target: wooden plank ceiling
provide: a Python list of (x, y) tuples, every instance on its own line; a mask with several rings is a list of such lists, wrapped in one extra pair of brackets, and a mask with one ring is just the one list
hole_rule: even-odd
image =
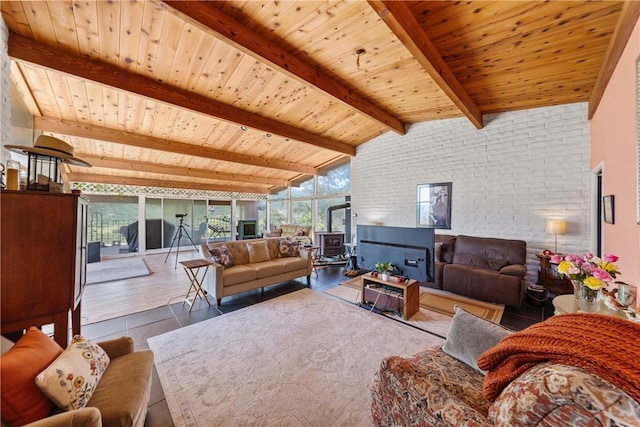
[(409, 2), (365, 1), (95, 1), (2, 1), (2, 15), (9, 29), (9, 54), (12, 60), (12, 78), (34, 117), (35, 129), (72, 143), (77, 155), (94, 165), (90, 168), (66, 166), (67, 179), (74, 181), (177, 187), (258, 193), (281, 187), (354, 155), (358, 146), (388, 131), (403, 135), (409, 124), (443, 118), (466, 117), (470, 126), (483, 128), (482, 114), (586, 101), (594, 108), (638, 15), (638, 2), (526, 1)]

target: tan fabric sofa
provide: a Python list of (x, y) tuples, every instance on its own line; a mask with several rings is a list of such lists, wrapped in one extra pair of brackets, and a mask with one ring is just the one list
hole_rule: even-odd
[(312, 233), (312, 226), (301, 225), (291, 224), (282, 224), (279, 228), (271, 231), (266, 237), (278, 237), (287, 238), (287, 239), (300, 242), (301, 245), (312, 245), (312, 238), (311, 240)]
[[(310, 277), (312, 270), (310, 251), (300, 248), (300, 257), (280, 257), (279, 255), (281, 237), (221, 242), (213, 242), (200, 245), (199, 251), (202, 258), (214, 262), (204, 279), (203, 285), (209, 296), (214, 297), (216, 305), (220, 305), (222, 298), (228, 296), (306, 276), (308, 287), (310, 283)], [(262, 241), (266, 242), (270, 260), (250, 264), (250, 259), (248, 246)], [(226, 245), (232, 254), (234, 266), (225, 268), (211, 257), (210, 249)]]
[(29, 424), (28, 427), (143, 427), (144, 425), (150, 399), (154, 353), (149, 350), (134, 351), (134, 343), (131, 337), (123, 337), (98, 343), (105, 351), (111, 360), (109, 365), (99, 382), (95, 392), (85, 408), (62, 412), (59, 408), (51, 416)]

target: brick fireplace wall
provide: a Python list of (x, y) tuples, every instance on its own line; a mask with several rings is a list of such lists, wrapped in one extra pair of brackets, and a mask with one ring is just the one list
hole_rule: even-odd
[(464, 234), (478, 236), (522, 239), (528, 243), (528, 280), (535, 283), (539, 263), (535, 254), (546, 248), (553, 250), (555, 236), (545, 233), (546, 219), (552, 216), (568, 220), (568, 235), (558, 237), (558, 250), (565, 252), (580, 252), (590, 247), (591, 223), (590, 127), (587, 117), (587, 103), (579, 103), (484, 116), (485, 128), (478, 130), (465, 118), (440, 120), (412, 125), (404, 136), (389, 132), (359, 147), (352, 163), (352, 214), (356, 214), (358, 224), (378, 222), (388, 226), (416, 226), (416, 189), (418, 184), (452, 182), (452, 230), (436, 230), (437, 233)]

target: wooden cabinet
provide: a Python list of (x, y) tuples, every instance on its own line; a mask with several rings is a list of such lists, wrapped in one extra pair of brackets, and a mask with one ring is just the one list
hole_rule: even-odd
[(87, 205), (85, 200), (76, 195), (53, 193), (17, 191), (3, 191), (0, 195), (0, 220), (1, 276), (0, 280), (1, 300), (1, 325), (2, 333), (16, 332), (31, 326), (54, 324), (54, 338), (63, 348), (67, 346), (69, 316), (71, 311), (73, 334), (80, 334), (80, 302), (86, 282), (87, 239), (86, 231)]
[(550, 263), (550, 257), (542, 254), (536, 254), (540, 261), (540, 268), (538, 272), (538, 280), (537, 284), (543, 286), (551, 292), (558, 295), (573, 293), (573, 286), (569, 280), (560, 276), (557, 272), (557, 270), (554, 265)]

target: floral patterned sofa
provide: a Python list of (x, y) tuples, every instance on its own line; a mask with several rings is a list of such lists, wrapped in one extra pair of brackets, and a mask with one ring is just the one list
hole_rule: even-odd
[[(640, 368), (637, 363), (640, 352), (637, 343), (640, 338), (640, 325), (621, 319), (616, 319), (604, 328), (598, 327), (592, 330), (593, 337), (604, 331), (605, 337), (587, 343), (593, 356), (582, 359), (572, 357), (584, 350), (582, 343), (577, 345), (574, 337), (584, 338), (584, 333), (573, 334), (565, 344), (563, 336), (552, 338), (557, 332), (551, 326), (548, 338), (544, 337), (545, 327), (542, 321), (537, 328), (506, 335), (498, 344), (483, 352), (477, 361), (481, 368), (490, 367), (485, 376), (474, 363), (462, 361), (446, 352), (446, 341), (441, 348), (430, 349), (408, 358), (394, 356), (384, 359), (372, 385), (372, 417), (375, 425), (382, 426), (561, 426), (565, 425), (598, 426), (640, 426)], [(554, 352), (541, 344), (542, 350), (525, 364), (520, 363), (517, 352), (509, 351), (516, 347), (522, 349), (522, 340), (533, 336), (533, 343), (548, 341), (549, 347), (559, 346), (558, 357), (549, 355)], [(594, 314), (556, 316), (550, 319), (576, 316), (581, 323), (586, 315), (597, 319), (608, 316)], [(579, 351), (565, 351), (566, 345), (583, 349)], [(603, 342), (616, 343), (608, 346), (602, 347)], [(585, 328), (594, 326), (587, 321)], [(536, 348), (535, 344), (525, 348)], [(616, 339), (624, 334), (626, 338)], [(480, 333), (481, 339), (487, 335)]]

